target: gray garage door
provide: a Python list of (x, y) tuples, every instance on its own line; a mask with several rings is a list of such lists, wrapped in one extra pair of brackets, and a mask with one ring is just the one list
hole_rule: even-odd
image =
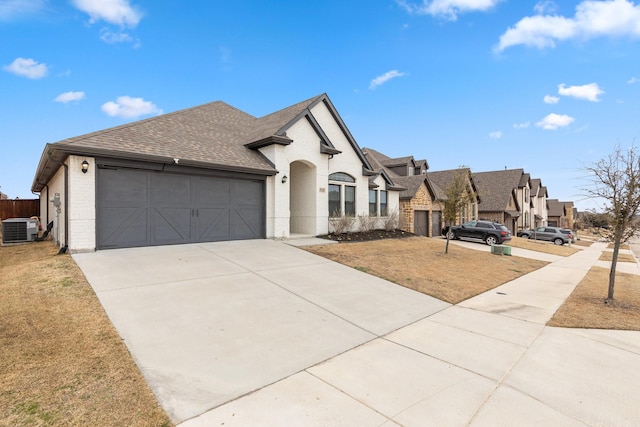
[(97, 179), (97, 248), (102, 249), (158, 245), (265, 238), (265, 211), (264, 180), (259, 180), (206, 176), (124, 168), (99, 168)]

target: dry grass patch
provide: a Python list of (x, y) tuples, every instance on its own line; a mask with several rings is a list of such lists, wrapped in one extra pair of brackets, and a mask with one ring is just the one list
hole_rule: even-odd
[[(620, 262), (628, 262), (635, 263), (636, 261), (634, 257), (632, 255), (628, 254), (619, 253), (617, 261)], [(612, 261), (613, 259), (613, 252), (605, 251), (603, 251), (599, 259), (601, 261)]]
[(593, 241), (591, 240), (579, 239), (581, 240), (577, 240), (574, 244), (573, 242), (572, 245), (584, 247), (590, 247), (593, 243)]
[[(628, 243), (623, 243), (625, 244), (621, 244), (619, 249), (628, 250), (630, 250), (630, 247)], [(609, 243), (607, 247), (609, 249), (614, 249), (614, 243)]]
[(392, 239), (358, 243), (346, 243), (306, 247), (308, 251), (431, 296), (453, 304), (458, 303), (544, 266), (546, 262), (518, 257), (493, 255), (487, 252), (469, 249), (453, 245), (449, 245), (449, 254), (444, 254), (446, 240), (418, 237), (401, 239)]
[(0, 417), (2, 425), (21, 426), (31, 425), (44, 426), (84, 425), (105, 426), (167, 426), (171, 424), (152, 393), (80, 270), (69, 255), (56, 255), (58, 249), (48, 242), (0, 247), (0, 387)]
[(579, 249), (573, 248), (566, 245), (556, 245), (552, 243), (528, 239), (520, 237), (512, 237), (512, 241), (505, 242), (505, 244), (514, 247), (561, 256), (569, 256), (579, 251)]
[(586, 276), (578, 285), (573, 292), (548, 323), (549, 326), (577, 328), (609, 329), (630, 330), (640, 331), (640, 276), (622, 273), (616, 273), (614, 300), (611, 304), (604, 304), (607, 294), (609, 269), (599, 267), (592, 267)]

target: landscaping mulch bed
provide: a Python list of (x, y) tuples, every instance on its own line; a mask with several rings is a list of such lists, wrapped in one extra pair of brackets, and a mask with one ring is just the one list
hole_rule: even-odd
[(385, 239), (414, 237), (414, 234), (403, 230), (396, 229), (394, 230), (374, 230), (366, 232), (356, 232), (337, 234), (330, 233), (330, 234), (318, 236), (318, 237), (329, 240), (341, 242), (360, 242), (380, 240)]

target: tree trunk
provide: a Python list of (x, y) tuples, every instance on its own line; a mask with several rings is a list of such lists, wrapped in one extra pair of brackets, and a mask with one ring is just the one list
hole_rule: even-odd
[(614, 297), (615, 276), (618, 256), (621, 243), (622, 237), (620, 232), (616, 231), (614, 239), (614, 247), (612, 257), (611, 267), (609, 276), (609, 280), (607, 300), (612, 301)]
[(452, 226), (449, 226), (448, 230), (445, 226), (445, 230), (447, 230), (445, 234), (446, 239), (445, 254), (448, 254), (449, 244), (449, 235), (450, 227)]

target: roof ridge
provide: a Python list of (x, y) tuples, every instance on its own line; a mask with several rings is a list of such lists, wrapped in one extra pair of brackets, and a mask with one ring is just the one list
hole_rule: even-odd
[(72, 144), (91, 137), (102, 135), (107, 135), (113, 132), (119, 131), (130, 127), (134, 127), (158, 120), (165, 119), (175, 116), (186, 114), (194, 110), (199, 109), (217, 104), (221, 104), (244, 114), (255, 118), (255, 117), (235, 107), (220, 100), (216, 100), (211, 102), (162, 114), (144, 119), (134, 121), (120, 125), (87, 133), (82, 135), (64, 139), (53, 144)]

